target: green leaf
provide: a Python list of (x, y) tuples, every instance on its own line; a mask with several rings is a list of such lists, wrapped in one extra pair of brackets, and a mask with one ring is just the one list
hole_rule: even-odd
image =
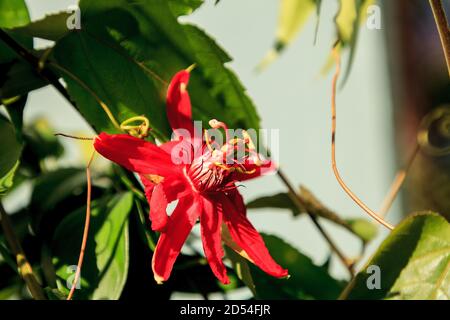
[(246, 204), (247, 208), (250, 209), (275, 208), (291, 210), (293, 215), (296, 216), (301, 213), (293, 202), (289, 197), (288, 193), (279, 193), (269, 196), (264, 196), (253, 200)]
[[(75, 298), (82, 299), (118, 299), (126, 282), (128, 270), (129, 253), (128, 242), (128, 216), (133, 204), (133, 197), (130, 191), (110, 197), (106, 197), (92, 203), (91, 222), (83, 267), (81, 271), (81, 289), (75, 291)], [(66, 286), (68, 280), (73, 280), (74, 269), (70, 269), (70, 266), (76, 266), (82, 237), (85, 217), (85, 207), (68, 215), (60, 224), (55, 232), (52, 251), (57, 275), (61, 281), (58, 289), (66, 294), (69, 290)]]
[[(12, 28), (24, 25), (29, 23), (30, 19), (28, 9), (24, 0), (0, 0), (0, 28)], [(0, 62), (6, 62), (11, 60), (17, 56), (12, 50), (1, 42), (0, 43)], [(32, 49), (33, 45), (33, 41), (31, 37), (20, 35), (13, 35), (13, 38), (28, 49)]]
[(30, 65), (30, 64), (20, 59), (14, 59), (4, 63), (0, 63), (0, 99), (1, 103), (6, 104), (4, 100), (14, 97), (24, 95), (29, 92), (48, 85), (48, 82), (39, 77)]
[(28, 10), (24, 0), (0, 0), (0, 27), (5, 28), (11, 28), (27, 24), (30, 20)]
[[(113, 14), (103, 16), (93, 23), (84, 22), (81, 32), (71, 33), (59, 41), (54, 50), (54, 59), (87, 85), (109, 108), (117, 120), (121, 122), (131, 117), (139, 115), (146, 115), (150, 120), (152, 129), (161, 136), (169, 137), (169, 127), (164, 115), (161, 96), (162, 92), (154, 85), (154, 80), (145, 73), (139, 65), (116, 41), (106, 30), (113, 30), (125, 37), (131, 37), (137, 30), (137, 25), (130, 15), (122, 15)], [(61, 73), (68, 85), (68, 91), (75, 101), (79, 109), (88, 122), (98, 131), (105, 131), (114, 132), (115, 129), (98, 103), (88, 91), (66, 74)], [(111, 24), (118, 23), (117, 28)]]
[(377, 236), (378, 232), (378, 226), (371, 222), (361, 218), (357, 218), (353, 219), (345, 219), (345, 220), (350, 227), (354, 234), (360, 237), (363, 241), (368, 242), (372, 240)]
[(44, 215), (53, 214), (58, 214), (62, 215), (65, 212), (56, 212), (54, 211), (57, 206), (65, 200), (77, 193), (81, 193), (86, 187), (86, 174), (84, 170), (75, 168), (63, 168), (40, 176), (40, 177), (35, 180), (30, 204), (33, 214), (33, 219), (32, 226), (35, 231), (39, 230)]
[(325, 206), (315, 195), (305, 187), (301, 185), (299, 196), (302, 202), (305, 207), (299, 210), (295, 203), (292, 201), (288, 193), (280, 193), (270, 196), (264, 196), (247, 203), (247, 208), (252, 209), (270, 208), (287, 209), (291, 211), (294, 216), (307, 212), (319, 217), (326, 219), (346, 229), (358, 237), (364, 242), (372, 240), (377, 234), (377, 226), (371, 222), (363, 219), (344, 219), (339, 215)]
[[(160, 137), (168, 138), (171, 133), (165, 113), (165, 95), (168, 83), (173, 75), (178, 71), (196, 63), (197, 67), (191, 73), (191, 80), (189, 84), (194, 119), (206, 122), (213, 118), (226, 122), (230, 128), (259, 128), (259, 118), (252, 103), (235, 74), (223, 65), (232, 59), (204, 32), (195, 26), (179, 23), (177, 19), (179, 14), (194, 10), (201, 1), (169, 1), (157, 0), (134, 5), (121, 0), (115, 1), (81, 1), (80, 6), (83, 13), (83, 26), (81, 30), (69, 34), (57, 42), (52, 58), (82, 81), (106, 103), (119, 122), (137, 115), (146, 115), (150, 120), (154, 133)], [(83, 88), (67, 74), (61, 73), (68, 85), (68, 89), (84, 117), (99, 131), (115, 131), (91, 94)]]
[(16, 162), (16, 163), (10, 170), (7, 174), (0, 178), (0, 196), (6, 194), (9, 189), (13, 186), (14, 176), (16, 171), (19, 166), (19, 161)]
[[(359, 273), (348, 287), (343, 297), (347, 296), (348, 299), (397, 299), (412, 300), (435, 299), (450, 299), (450, 225), (443, 217), (436, 214), (423, 213), (410, 216), (400, 223), (382, 243), (373, 257)], [(366, 271), (371, 264), (379, 267), (381, 272), (381, 288), (369, 290), (366, 283), (372, 281), (368, 278), (374, 273)]]
[(16, 283), (15, 283), (11, 285), (0, 289), (0, 300), (6, 300), (13, 299), (17, 299), (17, 295), (19, 294), (20, 290), (20, 285)]
[(46, 287), (44, 290), (49, 300), (66, 300), (66, 296), (61, 292), (57, 289)]
[(54, 135), (54, 131), (47, 119), (43, 118), (38, 118), (24, 128), (24, 138), (26, 142), (27, 146), (25, 151), (29, 150), (37, 157), (36, 161), (39, 161), (49, 157), (58, 158), (64, 153), (64, 149), (58, 138)]
[(275, 45), (266, 55), (258, 66), (257, 69), (261, 71), (273, 62), (284, 49), (288, 45), (289, 45), (305, 25), (309, 18), (315, 10), (317, 0), (281, 0), (280, 5), (278, 22), (276, 34)]
[(356, 50), (356, 45), (360, 27), (362, 23), (366, 21), (367, 13), (367, 8), (375, 2), (375, 0), (340, 0), (340, 8), (335, 18), (335, 22), (338, 35), (338, 39), (340, 42), (339, 50), (341, 51), (345, 48), (349, 48), (350, 52), (344, 76), (341, 82), (344, 85), (350, 73)]
[[(164, 12), (166, 8), (169, 9), (172, 14), (177, 17), (190, 14), (200, 7), (204, 2), (204, 0), (166, 0), (162, 1), (158, 0), (153, 0), (152, 3), (145, 3), (143, 2), (130, 4), (137, 9), (144, 8), (153, 6), (157, 7), (163, 4), (163, 8), (161, 12)], [(126, 8), (126, 7), (131, 8), (128, 1), (120, 0), (115, 0), (111, 1), (103, 0), (98, 1), (92, 0), (80, 0), (80, 7), (83, 11), (87, 10), (84, 14), (84, 18), (90, 18), (91, 16), (103, 11), (115, 8), (121, 7)]]
[[(0, 265), (3, 263), (5, 263), (11, 267), (11, 269), (17, 271), (17, 263), (15, 258), (11, 253), (9, 249), (8, 249), (6, 245), (6, 242), (3, 238), (2, 241), (0, 243)], [(5, 241), (5, 245), (4, 243)]]
[(13, 31), (16, 34), (26, 35), (28, 36), (41, 38), (53, 41), (56, 41), (62, 37), (69, 32), (67, 25), (67, 20), (71, 15), (71, 13), (65, 12), (60, 12), (55, 14), (47, 15), (41, 19), (20, 27), (14, 28)]
[(251, 266), (252, 274), (255, 285), (256, 293), (256, 298), (263, 299), (336, 299), (342, 289), (342, 284), (330, 276), (325, 268), (315, 265), (310, 258), (302, 254), (295, 248), (285, 242), (281, 239), (275, 236), (263, 234), (265, 243), (275, 261), (285, 268), (289, 270), (290, 277), (287, 279), (277, 279), (266, 274), (256, 267)]
[[(265, 68), (274, 61), (283, 50), (291, 43), (310, 17), (315, 8), (317, 20), (317, 24), (315, 30), (315, 43), (317, 36), (322, 0), (281, 0), (276, 40), (274, 47), (257, 67), (260, 71)], [(367, 15), (367, 8), (375, 2), (375, 0), (339, 0), (339, 9), (335, 17), (335, 24), (337, 35), (337, 39), (340, 43), (337, 50), (349, 49), (350, 53), (345, 73), (341, 83), (344, 84), (351, 70), (355, 54), (356, 46), (360, 25), (364, 22)], [(322, 73), (328, 72), (333, 65), (334, 61), (330, 55), (322, 69)]]
[(22, 133), (23, 117), (23, 112), (27, 101), (28, 95), (23, 95), (25, 96), (20, 96), (7, 102), (3, 101), (3, 103), (8, 113), (12, 123), (14, 125), (16, 132), (16, 136), (19, 142), (23, 143)]
[(256, 296), (255, 286), (253, 280), (249, 265), (247, 260), (226, 245), (224, 248), (227, 257), (231, 262), (233, 268), (238, 278), (250, 289), (254, 296)]
[(0, 144), (1, 148), (0, 167), (0, 194), (5, 193), (7, 189), (11, 187), (13, 182), (14, 173), (18, 166), (18, 161), (20, 157), (22, 149), (22, 146), (17, 137), (14, 127), (7, 119), (0, 115)]

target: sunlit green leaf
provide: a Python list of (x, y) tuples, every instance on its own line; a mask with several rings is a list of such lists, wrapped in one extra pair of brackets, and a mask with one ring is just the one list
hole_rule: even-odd
[[(347, 289), (348, 299), (398, 299), (411, 300), (434, 299), (450, 299), (450, 225), (443, 217), (436, 214), (417, 214), (409, 217), (399, 224), (383, 242), (373, 257), (359, 273)], [(372, 271), (368, 272), (369, 266), (377, 266), (380, 270), (380, 288), (369, 290), (368, 284), (375, 284), (374, 280), (377, 275)]]
[[(0, 28), (12, 28), (25, 25), (30, 21), (28, 9), (24, 0), (0, 0)], [(0, 40), (0, 64), (11, 60), (17, 57), (15, 53), (4, 44)], [(28, 36), (20, 35), (13, 35), (14, 39), (20, 43), (27, 48), (32, 49), (33, 43), (32, 38)]]
[(27, 24), (30, 20), (28, 10), (25, 1), (19, 0), (0, 0), (0, 26), (4, 28), (11, 28)]
[[(197, 67), (192, 71), (189, 87), (193, 108), (194, 119), (206, 121), (216, 117), (234, 128), (259, 128), (259, 118), (252, 103), (235, 74), (223, 65), (231, 60), (229, 56), (203, 31), (192, 25), (179, 23), (177, 19), (179, 14), (194, 10), (201, 2), (197, 1), (155, 1), (130, 4), (123, 1), (85, 1), (79, 2), (83, 15), (83, 26), (81, 30), (70, 33), (56, 43), (54, 54), (51, 58), (68, 70), (84, 83), (106, 103), (119, 122), (136, 115), (146, 115), (150, 120), (154, 134), (167, 138), (170, 132), (165, 113), (165, 95), (168, 82), (175, 73), (195, 63)], [(91, 94), (64, 72), (60, 72), (68, 84), (69, 92), (88, 121), (99, 131), (114, 130), (108, 119)]]

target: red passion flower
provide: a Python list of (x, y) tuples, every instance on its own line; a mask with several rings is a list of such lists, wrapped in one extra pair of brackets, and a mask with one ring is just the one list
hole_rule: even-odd
[[(242, 197), (237, 188), (236, 182), (256, 178), (266, 171), (274, 169), (274, 164), (267, 160), (261, 161), (262, 157), (255, 150), (253, 143), (244, 130), (244, 139), (229, 139), (226, 124), (213, 119), (209, 123), (213, 129), (224, 129), (227, 135), (225, 143), (218, 148), (213, 148), (214, 143), (205, 132), (204, 140), (200, 131), (200, 139), (195, 131), (189, 95), (186, 89), (190, 76), (189, 71), (184, 70), (177, 73), (170, 82), (167, 94), (167, 116), (175, 135), (175, 140), (159, 145), (125, 134), (112, 134), (102, 133), (95, 139), (94, 147), (101, 155), (131, 171), (138, 173), (145, 188), (145, 193), (150, 206), (150, 217), (153, 230), (161, 232), (153, 257), (152, 264), (155, 279), (159, 284), (169, 278), (175, 261), (195, 223), (199, 220), (204, 253), (215, 276), (224, 284), (230, 283), (222, 260), (224, 253), (221, 240), (267, 273), (275, 277), (286, 277), (289, 273), (272, 259), (260, 235), (246, 217), (246, 208)], [(246, 154), (238, 159), (228, 161), (236, 152), (238, 145), (244, 145)], [(176, 207), (170, 216), (167, 212), (168, 204), (178, 199)], [(181, 161), (181, 153), (189, 156), (192, 161)]]

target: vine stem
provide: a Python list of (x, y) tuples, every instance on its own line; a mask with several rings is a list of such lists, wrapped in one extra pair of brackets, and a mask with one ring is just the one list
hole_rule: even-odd
[(20, 275), (23, 279), (27, 286), (33, 298), (37, 300), (46, 300), (46, 296), (34, 274), (32, 268), (18, 239), (15, 233), (8, 215), (5, 210), (1, 202), (0, 203), (0, 218), (3, 231), (11, 251), (15, 256), (18, 269)]
[(90, 223), (91, 211), (91, 192), (92, 188), (91, 183), (91, 176), (90, 167), (94, 157), (96, 151), (94, 151), (91, 156), (86, 168), (87, 190), (86, 213), (85, 222), (82, 240), (76, 272), (71, 286), (70, 291), (67, 297), (67, 300), (71, 300), (73, 296), (78, 282), (80, 278), (82, 265), (83, 264), (84, 256), (85, 251), (88, 237)]
[(450, 30), (447, 19), (445, 11), (443, 7), (442, 0), (429, 0), (430, 6), (432, 10), (434, 18), (439, 34), (444, 54), (446, 62), (449, 75), (450, 77)]
[(336, 68), (335, 73), (333, 77), (332, 84), (332, 96), (331, 100), (332, 122), (331, 147), (331, 154), (332, 168), (335, 176), (338, 182), (343, 189), (350, 197), (353, 201), (357, 204), (370, 216), (379, 223), (391, 230), (395, 229), (392, 225), (387, 222), (375, 212), (368, 207), (364, 202), (362, 202), (346, 184), (343, 180), (341, 176), (337, 167), (336, 160), (336, 105), (336, 90), (337, 82), (340, 72), (340, 57), (335, 46), (332, 51), (333, 56), (336, 62)]
[[(333, 241), (331, 237), (327, 233), (319, 222), (316, 216), (307, 211), (306, 212), (312, 221), (315, 226), (327, 242), (332, 250), (338, 257), (345, 266), (349, 272), (352, 279), (355, 275), (353, 267), (354, 264), (345, 256)], [(285, 185), (288, 189), (289, 193), (288, 192), (289, 196), (296, 206), (301, 212), (306, 207), (303, 201), (294, 188), (292, 184), (282, 170), (278, 168), (277, 174), (281, 180)]]

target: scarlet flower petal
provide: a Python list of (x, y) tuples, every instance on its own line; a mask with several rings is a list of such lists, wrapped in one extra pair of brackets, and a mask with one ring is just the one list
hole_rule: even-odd
[(166, 209), (168, 204), (168, 201), (164, 192), (163, 185), (160, 183), (155, 186), (152, 193), (150, 201), (150, 218), (152, 225), (152, 229), (156, 231), (163, 230), (166, 225), (168, 221), (168, 217)]
[(221, 236), (222, 212), (216, 209), (216, 204), (207, 198), (203, 198), (203, 211), (200, 218), (202, 242), (205, 254), (211, 268), (216, 277), (224, 284), (229, 284), (230, 281), (227, 275), (227, 270), (222, 261), (224, 254)]
[(156, 247), (155, 250), (152, 261), (152, 268), (154, 273), (154, 277), (157, 283), (161, 283), (169, 278), (175, 261), (179, 254), (183, 245), (202, 210), (197, 199), (189, 196), (180, 199), (174, 211), (169, 218), (165, 229), (161, 234)]
[(173, 77), (169, 85), (167, 93), (167, 114), (169, 122), (173, 130), (180, 129), (186, 129), (193, 138), (194, 131), (190, 98), (186, 88), (189, 81), (190, 74), (187, 70), (182, 70)]
[(105, 133), (101, 133), (94, 141), (94, 147), (102, 156), (126, 168), (131, 171), (137, 172), (141, 174), (150, 174), (166, 176), (180, 169), (172, 162), (170, 154), (152, 143), (148, 142), (126, 134), (118, 134), (110, 135)]
[(141, 175), (141, 180), (144, 184), (146, 197), (150, 207), (150, 211), (149, 215), (152, 223), (152, 229), (156, 231), (161, 231), (166, 225), (167, 221), (167, 205), (173, 201), (189, 194), (192, 190), (184, 176), (170, 176), (163, 178), (160, 182), (156, 183), (151, 182), (145, 175)]
[(288, 271), (284, 269), (274, 261), (265, 245), (261, 236), (246, 217), (245, 208), (242, 197), (237, 190), (227, 195), (221, 195), (221, 202), (223, 206), (223, 218), (228, 228), (233, 239), (246, 253), (252, 261), (257, 266), (267, 273), (275, 277), (285, 277), (288, 275)]

